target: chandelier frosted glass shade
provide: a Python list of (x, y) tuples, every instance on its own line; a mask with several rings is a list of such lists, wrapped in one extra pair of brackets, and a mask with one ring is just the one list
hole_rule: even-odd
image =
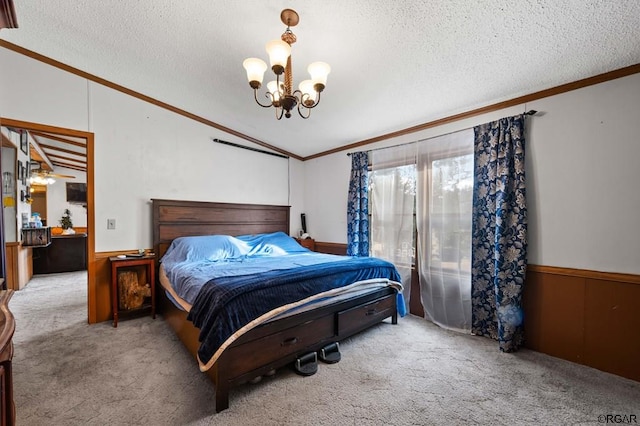
[(331, 70), (330, 66), (324, 62), (314, 62), (308, 66), (307, 70), (309, 73), (314, 84), (314, 85), (319, 84), (326, 86), (327, 78)]
[(287, 60), (291, 54), (291, 46), (284, 41), (275, 39), (267, 43), (265, 47), (269, 58), (272, 69), (276, 74), (281, 74), (284, 70), (287, 64)]
[(283, 96), (285, 92), (284, 84), (283, 82), (279, 82), (275, 80), (271, 80), (267, 85), (268, 94), (269, 92), (272, 97), (274, 105), (275, 104), (280, 101), (281, 96)]
[(317, 96), (317, 92), (314, 87), (314, 82), (311, 80), (305, 80), (300, 83), (299, 87), (299, 91), (303, 94), (302, 100), (303, 104), (313, 104), (313, 103)]
[(265, 72), (267, 68), (267, 64), (263, 60), (256, 58), (248, 58), (243, 62), (243, 66), (247, 73), (247, 77), (252, 88), (255, 84), (258, 89), (262, 83)]

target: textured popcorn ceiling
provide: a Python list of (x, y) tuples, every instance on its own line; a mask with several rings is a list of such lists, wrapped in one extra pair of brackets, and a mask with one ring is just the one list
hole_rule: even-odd
[[(636, 0), (383, 0), (214, 1), (210, 0), (86, 0), (15, 0), (19, 29), (1, 31), (0, 38), (180, 108), (303, 157), (443, 117), (634, 64), (640, 63), (640, 1)], [(285, 31), (278, 15), (283, 8), (294, 8), (300, 15), (300, 24), (292, 29), (299, 39), (293, 47), (294, 83), (307, 78), (306, 65), (320, 59), (333, 67), (321, 102), (306, 121), (295, 115), (287, 121), (276, 122), (273, 110), (256, 106), (241, 62), (252, 55), (268, 60), (263, 45)], [(212, 136), (238, 141), (212, 128)]]

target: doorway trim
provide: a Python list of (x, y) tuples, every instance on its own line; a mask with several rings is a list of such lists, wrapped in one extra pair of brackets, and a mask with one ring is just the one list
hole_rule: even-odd
[(36, 131), (58, 134), (64, 136), (83, 138), (86, 140), (87, 170), (86, 172), (87, 184), (87, 266), (88, 299), (87, 303), (88, 311), (88, 323), (92, 324), (97, 322), (97, 293), (95, 255), (95, 225), (94, 182), (94, 133), (42, 124), (0, 117), (0, 125), (4, 126), (13, 127)]

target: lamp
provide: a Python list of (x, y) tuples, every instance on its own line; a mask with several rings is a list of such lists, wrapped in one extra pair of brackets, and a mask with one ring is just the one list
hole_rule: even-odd
[(305, 80), (300, 83), (298, 90), (292, 91), (293, 83), (291, 60), (291, 45), (296, 42), (296, 37), (290, 28), (298, 24), (299, 18), (298, 13), (291, 9), (284, 9), (280, 16), (281, 20), (287, 27), (280, 40), (273, 40), (267, 43), (266, 47), (272, 70), (276, 76), (276, 80), (267, 83), (267, 91), (265, 95), (270, 101), (266, 104), (262, 104), (258, 99), (257, 93), (261, 86), (267, 66), (265, 62), (257, 58), (248, 58), (243, 63), (250, 86), (254, 91), (254, 99), (262, 108), (275, 107), (276, 117), (279, 121), (283, 116), (290, 119), (292, 110), (297, 107), (299, 115), (305, 119), (309, 118), (311, 110), (320, 103), (320, 94), (326, 86), (327, 76), (331, 70), (329, 65), (323, 62), (315, 62), (309, 65), (308, 70), (311, 76), (311, 80)]
[(13, 190), (13, 183), (14, 185), (13, 178), (13, 174), (10, 172), (3, 172), (2, 175), (3, 188), (3, 192), (6, 194), (10, 194)]
[(47, 176), (36, 175), (32, 175), (29, 180), (30, 184), (33, 185), (50, 185), (54, 183), (55, 183), (55, 179), (52, 178)]

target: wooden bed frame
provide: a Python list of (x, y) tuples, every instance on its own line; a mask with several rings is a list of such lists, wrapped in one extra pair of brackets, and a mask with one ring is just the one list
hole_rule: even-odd
[[(266, 374), (293, 362), (302, 355), (319, 350), (330, 343), (339, 341), (391, 317), (393, 325), (397, 323), (396, 291), (391, 288), (384, 288), (319, 308), (262, 324), (243, 335), (225, 350), (208, 373), (214, 382), (216, 390), (216, 413), (228, 408), (230, 388)], [(154, 249), (159, 259), (165, 253), (173, 239), (182, 236), (219, 234), (234, 235), (252, 234), (282, 231), (289, 234), (289, 206), (258, 205), (153, 199), (153, 231)], [(198, 336), (199, 330), (186, 319), (187, 313), (177, 308), (166, 297), (163, 291), (158, 291), (159, 311), (191, 353), (196, 356), (199, 345)]]

